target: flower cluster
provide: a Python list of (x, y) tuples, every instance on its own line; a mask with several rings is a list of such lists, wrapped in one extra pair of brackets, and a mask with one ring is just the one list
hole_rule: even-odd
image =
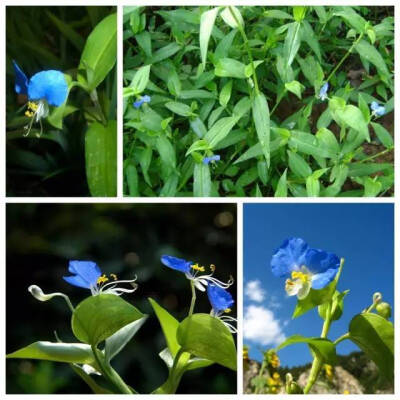
[(301, 238), (288, 238), (283, 243), (275, 252), (272, 258), (271, 263), (272, 273), (278, 277), (287, 277), (285, 288), (288, 295), (291, 296), (297, 295), (298, 299), (304, 299), (309, 293), (311, 288), (318, 290), (327, 286), (335, 277), (340, 266), (340, 260), (338, 256), (333, 253), (327, 252), (323, 250), (312, 248)]
[(178, 271), (184, 273), (187, 279), (193, 283), (194, 287), (203, 292), (207, 290), (207, 294), (212, 308), (210, 314), (223, 322), (231, 332), (237, 333), (236, 328), (231, 324), (237, 320), (230, 316), (222, 314), (231, 312), (231, 307), (234, 303), (232, 296), (226, 289), (230, 287), (234, 282), (232, 276), (226, 284), (213, 276), (216, 269), (215, 265), (209, 265), (210, 273), (200, 274), (206, 272), (206, 267), (202, 266), (196, 263), (168, 255), (164, 255), (161, 257), (161, 261), (165, 266)]

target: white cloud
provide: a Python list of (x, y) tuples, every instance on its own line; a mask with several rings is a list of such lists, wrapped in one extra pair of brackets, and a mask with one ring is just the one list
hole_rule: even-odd
[(261, 286), (261, 284), (260, 280), (252, 280), (247, 282), (245, 286), (244, 293), (249, 299), (249, 300), (254, 301), (260, 303), (265, 300), (266, 293)]
[(243, 325), (244, 333), (244, 338), (250, 341), (263, 345), (277, 345), (285, 340), (285, 336), (281, 328), (279, 320), (275, 319), (274, 313), (270, 310), (264, 307), (255, 305), (251, 305), (245, 308)]

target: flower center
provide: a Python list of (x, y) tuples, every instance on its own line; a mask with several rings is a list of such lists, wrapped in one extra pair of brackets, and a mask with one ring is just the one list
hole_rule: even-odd
[(292, 271), (291, 276), (291, 277), (293, 280), (300, 279), (303, 283), (307, 283), (310, 279), (309, 275), (303, 272), (299, 271)]
[(32, 118), (35, 114), (37, 111), (39, 106), (38, 103), (33, 102), (29, 101), (27, 105), (27, 111), (25, 112), (25, 116)]
[(191, 265), (191, 268), (196, 271), (203, 272), (205, 272), (205, 267), (203, 266), (199, 266), (199, 264), (197, 263), (193, 265)]

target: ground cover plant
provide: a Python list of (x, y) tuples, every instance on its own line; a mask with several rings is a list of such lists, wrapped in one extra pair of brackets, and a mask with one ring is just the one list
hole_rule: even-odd
[(393, 81), (394, 33), (393, 7), (281, 7), (224, 7), (124, 7), (124, 193), (130, 196), (387, 196), (393, 195), (393, 131), (394, 85)]
[(6, 27), (7, 31), (7, 102), (6, 117), (7, 195), (14, 196), (116, 196), (116, 190), (116, 48), (117, 17), (114, 7), (7, 7)]

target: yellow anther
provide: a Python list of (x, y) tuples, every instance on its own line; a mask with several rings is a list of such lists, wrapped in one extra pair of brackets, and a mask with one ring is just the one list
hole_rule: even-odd
[(309, 280), (309, 276), (306, 274), (300, 271), (292, 271), (291, 275), (292, 279), (299, 279), (304, 283), (308, 282)]
[(28, 110), (25, 112), (25, 116), (29, 117), (29, 118), (33, 117), (34, 114), (32, 114), (34, 113)]
[(116, 274), (111, 273), (110, 275), (113, 279), (114, 281), (118, 279)]
[(275, 372), (273, 374), (273, 379), (278, 380), (280, 379), (280, 377), (279, 373)]
[(195, 270), (200, 272), (204, 272), (205, 270), (204, 266), (199, 266), (199, 264), (197, 263), (193, 265), (191, 265), (191, 268)]
[(105, 276), (107, 275), (103, 275), (101, 276), (97, 279), (97, 284), (100, 285), (107, 282), (108, 281), (110, 280)]
[(213, 272), (215, 272), (216, 268), (217, 267), (213, 264), (210, 265), (210, 270)]
[(226, 313), (230, 313), (231, 311), (231, 309), (229, 308), (227, 308), (223, 311)]
[(34, 102), (28, 102), (28, 109), (32, 110), (33, 111), (37, 111), (38, 107), (38, 104)]
[(343, 394), (347, 395), (351, 393), (347, 390), (345, 390), (344, 389)]

